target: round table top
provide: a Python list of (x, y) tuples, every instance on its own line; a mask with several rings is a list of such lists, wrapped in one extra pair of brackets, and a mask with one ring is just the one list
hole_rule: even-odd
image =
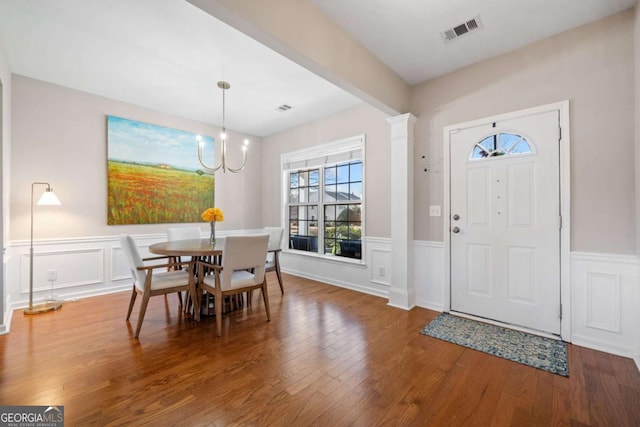
[(209, 239), (196, 239), (169, 241), (156, 243), (149, 246), (149, 252), (156, 254), (172, 256), (216, 256), (222, 254), (223, 244), (223, 238), (219, 238), (216, 242), (215, 246), (210, 245)]

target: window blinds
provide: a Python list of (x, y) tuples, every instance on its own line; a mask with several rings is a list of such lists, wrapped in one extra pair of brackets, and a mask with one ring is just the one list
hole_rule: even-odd
[(327, 144), (296, 152), (284, 154), (282, 157), (282, 166), (284, 170), (293, 170), (317, 167), (323, 165), (333, 165), (333, 164), (363, 159), (364, 149), (364, 136), (352, 138), (335, 143)]

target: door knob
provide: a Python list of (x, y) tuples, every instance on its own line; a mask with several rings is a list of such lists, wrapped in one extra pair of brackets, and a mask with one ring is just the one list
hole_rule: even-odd
[(454, 214), (452, 218), (454, 220), (459, 220), (460, 218), (461, 217), (457, 214)]
[(453, 227), (452, 230), (453, 233), (458, 233), (460, 232), (460, 228), (456, 226), (457, 227)]

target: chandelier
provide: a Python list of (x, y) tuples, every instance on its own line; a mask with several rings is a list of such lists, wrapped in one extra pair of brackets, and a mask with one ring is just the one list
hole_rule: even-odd
[(220, 135), (221, 143), (221, 159), (219, 164), (213, 167), (210, 167), (205, 164), (203, 160), (203, 154), (204, 142), (199, 134), (197, 137), (198, 145), (198, 158), (200, 163), (205, 170), (213, 173), (220, 169), (224, 172), (228, 171), (235, 173), (242, 171), (246, 165), (247, 151), (249, 140), (245, 139), (242, 147), (243, 157), (241, 166), (237, 168), (233, 168), (227, 165), (226, 160), (226, 139), (227, 137), (225, 125), (225, 91), (230, 88), (229, 82), (221, 81), (216, 84), (222, 91), (222, 130)]

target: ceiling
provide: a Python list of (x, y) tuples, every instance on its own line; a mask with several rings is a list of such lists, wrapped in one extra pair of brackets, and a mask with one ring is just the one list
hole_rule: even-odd
[[(409, 83), (413, 85), (494, 56), (508, 52), (536, 41), (602, 18), (633, 6), (637, 0), (396, 0), (311, 0), (326, 14)], [(476, 17), (480, 16), (481, 28), (449, 42), (444, 42), (440, 33)]]
[[(331, 114), (360, 103), (359, 99), (308, 71), (183, 0), (0, 0), (0, 38), (13, 73), (22, 75), (218, 126), (221, 122), (221, 91), (216, 85), (220, 79), (232, 84), (226, 95), (226, 124), (228, 128), (259, 136), (267, 136), (299, 124)], [(635, 0), (519, 0), (310, 0), (410, 84), (418, 83), (633, 6)], [(445, 43), (439, 33), (480, 15), (481, 29)], [(285, 113), (276, 109), (283, 104), (293, 107)]]

